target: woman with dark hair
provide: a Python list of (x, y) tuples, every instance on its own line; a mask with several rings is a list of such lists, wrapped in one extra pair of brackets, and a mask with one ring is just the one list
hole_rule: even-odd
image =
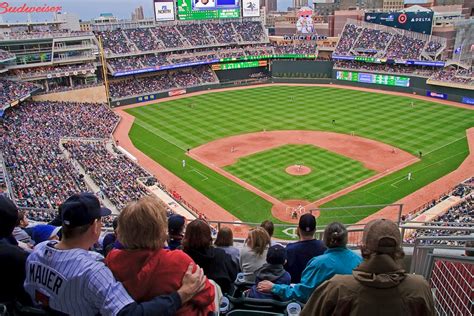
[(218, 248), (220, 248), (224, 250), (227, 254), (231, 256), (232, 260), (238, 264), (236, 265), (239, 265), (240, 253), (238, 249), (234, 247), (233, 246), (233, 234), (232, 230), (228, 227), (221, 227), (218, 232), (217, 235), (215, 242), (214, 240), (214, 245)]
[(212, 247), (212, 242), (211, 229), (208, 223), (201, 219), (197, 219), (188, 224), (182, 244), (183, 246), (183, 251), (189, 255), (204, 271), (205, 275), (210, 279), (214, 280), (221, 288), (223, 293), (228, 293), (238, 273), (238, 266), (224, 250)]
[(301, 283), (292, 285), (274, 284), (269, 281), (263, 281), (258, 283), (257, 290), (266, 293), (271, 293), (277, 295), (284, 301), (294, 299), (305, 303), (317, 287), (325, 281), (337, 274), (351, 274), (353, 269), (357, 267), (361, 262), (362, 258), (347, 248), (348, 233), (344, 225), (338, 222), (333, 222), (326, 227), (323, 236), (323, 240), (327, 248), (323, 255), (318, 256), (310, 260), (302, 274)]

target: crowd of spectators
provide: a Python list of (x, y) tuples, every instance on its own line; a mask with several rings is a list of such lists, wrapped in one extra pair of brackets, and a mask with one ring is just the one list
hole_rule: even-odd
[[(444, 213), (438, 216), (433, 220), (425, 224), (426, 226), (455, 227), (472, 227), (474, 224), (474, 197), (473, 193), (474, 189), (474, 178), (470, 178), (457, 186), (448, 193), (444, 194), (437, 199), (429, 203), (417, 212), (418, 215), (434, 207), (441, 202), (451, 197), (457, 197), (461, 199), (458, 204), (450, 208)], [(457, 231), (438, 229), (419, 229), (408, 236), (405, 241), (409, 243), (413, 243), (417, 237), (424, 236), (456, 236), (469, 235), (470, 233), (461, 229)], [(446, 243), (446, 241), (438, 240), (436, 241), (422, 241), (425, 243), (438, 243), (436, 244)], [(464, 242), (449, 242), (449, 244), (456, 245), (464, 244)], [(412, 219), (414, 216), (410, 216)]]
[[(439, 226), (441, 229), (420, 229), (413, 233), (406, 241), (409, 242), (414, 242), (417, 237), (428, 236), (461, 236), (470, 235), (470, 232), (460, 229), (455, 231), (451, 230), (444, 230), (443, 227), (473, 227), (474, 223), (474, 196), (470, 196), (457, 205), (448, 209), (443, 215), (439, 216), (432, 222), (427, 223), (424, 225), (433, 226)], [(455, 245), (463, 245), (464, 241), (449, 241), (437, 240), (429, 241), (425, 240), (420, 242), (425, 243), (429, 243)]]
[(159, 26), (161, 27), (156, 27), (151, 29), (152, 32), (158, 40), (162, 42), (164, 47), (167, 48), (173, 48), (182, 47), (186, 46), (181, 35), (176, 30), (174, 26)]
[(0, 39), (5, 40), (20, 40), (33, 39), (52, 38), (69, 37), (86, 36), (93, 35), (93, 32), (83, 31), (57, 30), (44, 30), (42, 31), (37, 31), (25, 32), (27, 31), (22, 32), (17, 31), (4, 34), (0, 34)]
[(248, 21), (243, 21), (245, 22), (237, 23), (233, 22), (234, 29), (236, 30), (237, 34), (241, 37), (244, 42), (257, 42), (261, 41), (264, 37), (264, 31), (261, 23), (260, 22)]
[(392, 59), (401, 59), (403, 60), (414, 59), (418, 60), (421, 59), (421, 54), (426, 43), (422, 40), (400, 35), (395, 33), (386, 51), (386, 57)]
[(136, 164), (122, 154), (118, 154), (112, 153), (107, 150), (105, 141), (95, 142), (67, 141), (63, 145), (71, 155), (71, 158), (77, 161), (84, 169), (86, 174), (90, 176), (96, 185), (98, 185), (100, 190), (118, 209), (122, 209), (125, 205), (131, 201), (137, 200), (148, 193), (138, 182), (138, 178), (145, 178), (151, 176)]
[(129, 40), (133, 42), (136, 47), (141, 51), (151, 51), (158, 50), (163, 47), (155, 38), (152, 32), (149, 28), (138, 28), (132, 29), (123, 30)]
[(150, 93), (154, 93), (169, 90), (175, 88), (183, 88), (195, 86), (212, 83), (216, 81), (216, 79), (209, 67), (202, 66), (202, 67), (193, 68), (192, 71), (188, 71), (178, 70), (173, 72), (161, 73), (157, 75), (151, 76), (132, 78), (119, 81), (112, 81), (109, 86), (112, 98), (120, 98), (128, 96), (140, 95)]
[(359, 26), (349, 23), (345, 26), (334, 53), (342, 55), (358, 55), (382, 57), (390, 59), (396, 59), (407, 60), (411, 59), (420, 60), (423, 52), (432, 55), (437, 54), (442, 48), (442, 43), (435, 40), (425, 40), (413, 37), (408, 33), (401, 35), (395, 30), (388, 28), (383, 31), (374, 29), (366, 25)]
[(126, 38), (125, 34), (123, 33), (121, 29), (110, 31), (106, 31), (98, 32), (97, 35), (101, 37), (105, 52), (107, 53), (122, 54), (130, 53), (135, 50), (134, 48), (134, 44), (130, 43)]
[(267, 39), (261, 22), (249, 21), (242, 22), (220, 22), (182, 23), (174, 25), (163, 25), (147, 28), (118, 29), (110, 31), (97, 32), (97, 36), (102, 36), (104, 47), (109, 54), (117, 54), (121, 55), (137, 51), (159, 51), (164, 49), (177, 48), (185, 48), (207, 46), (221, 44), (226, 44), (256, 42), (263, 42)]
[(16, 57), (15, 56), (15, 55), (11, 53), (4, 50), (1, 50), (0, 48), (0, 61), (2, 61)]
[(344, 29), (337, 45), (334, 52), (335, 54), (348, 55), (350, 54), (350, 51), (353, 46), (354, 43), (362, 29), (353, 24), (349, 23), (345, 25)]
[(22, 82), (0, 79), (0, 106), (5, 104), (9, 104), (22, 98), (28, 95), (38, 89), (38, 86), (32, 83), (28, 82)]
[(455, 67), (448, 67), (434, 74), (429, 78), (432, 80), (446, 82), (450, 82), (462, 84), (467, 85), (474, 85), (474, 75), (471, 69), (459, 69)]
[(82, 176), (64, 156), (59, 146), (59, 139), (66, 137), (108, 138), (118, 120), (117, 116), (103, 105), (69, 102), (31, 102), (7, 111), (2, 128), (3, 129), (1, 147), (12, 187), (14, 197), (19, 206), (52, 209), (56, 208), (66, 197), (77, 192), (86, 191), (86, 187)]
[(264, 55), (299, 54), (316, 54), (316, 47), (311, 44), (299, 44), (293, 45), (265, 44), (256, 44), (250, 45), (212, 48), (210, 47), (179, 51), (174, 52), (158, 53), (139, 56), (133, 56), (112, 58), (107, 60), (108, 64), (114, 72), (128, 71), (160, 66), (174, 65), (182, 63), (205, 61), (226, 58), (235, 58)]
[(381, 51), (385, 50), (387, 44), (392, 36), (392, 34), (383, 31), (365, 28), (362, 31), (353, 47), (357, 52), (358, 50), (365, 51), (371, 51), (369, 50)]
[(176, 25), (176, 30), (184, 37), (191, 47), (203, 46), (207, 46), (213, 44), (215, 44), (215, 40), (213, 36), (208, 33), (206, 26), (206, 24), (196, 24), (180, 24)]

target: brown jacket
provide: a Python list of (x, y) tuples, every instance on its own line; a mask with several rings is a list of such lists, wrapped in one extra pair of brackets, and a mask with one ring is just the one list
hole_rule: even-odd
[(358, 315), (407, 316), (415, 316), (434, 315), (434, 304), (432, 295), (429, 285), (422, 276), (406, 274), (404, 270), (389, 255), (373, 255), (370, 259), (366, 260), (354, 270), (352, 275), (337, 275), (322, 284), (315, 290), (300, 315), (349, 315), (354, 316)]

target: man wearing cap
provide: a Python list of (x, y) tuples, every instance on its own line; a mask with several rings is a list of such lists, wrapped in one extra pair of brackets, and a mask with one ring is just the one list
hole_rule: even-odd
[(284, 268), (291, 274), (291, 283), (300, 283), (301, 279), (301, 275), (310, 260), (315, 257), (323, 254), (326, 249), (322, 241), (314, 239), (314, 235), (316, 230), (316, 219), (312, 214), (306, 213), (300, 217), (297, 232), (299, 238), (298, 242), (288, 244), (286, 248), (287, 256), (287, 262)]
[(134, 302), (120, 282), (116, 281), (111, 272), (103, 262), (103, 258), (100, 254), (88, 251), (93, 244), (97, 242), (102, 226), (100, 218), (111, 214), (110, 210), (101, 207), (98, 199), (92, 193), (82, 193), (71, 196), (61, 205), (62, 227), (62, 241), (52, 241), (39, 244), (28, 258), (26, 268), (25, 289), (33, 300), (47, 309), (57, 312), (73, 315), (142, 315), (149, 314), (172, 315), (180, 308), (181, 304), (187, 301), (204, 286), (204, 278), (201, 269), (196, 269), (196, 273), (191, 273), (193, 267), (190, 266), (182, 281), (182, 286), (177, 292), (157, 297), (149, 301), (138, 304)]
[(184, 234), (185, 223), (186, 221), (183, 216), (178, 214), (173, 214), (168, 219), (168, 238), (167, 242), (170, 250), (181, 249), (181, 245)]
[(322, 284), (316, 289), (300, 315), (382, 315), (386, 316), (395, 315), (435, 315), (433, 299), (429, 285), (423, 277), (418, 275), (407, 274), (401, 265), (401, 260), (404, 256), (400, 231), (395, 223), (386, 219), (377, 219), (368, 223), (364, 230), (361, 251), (364, 261), (353, 271), (352, 275), (337, 275)]
[(0, 194), (0, 302), (7, 304), (8, 307), (13, 306), (14, 301), (19, 301), (24, 304), (31, 304), (30, 298), (23, 288), (23, 283), (25, 279), (25, 264), (28, 254), (18, 246), (16, 241), (12, 234), (18, 219), (18, 207), (7, 197)]

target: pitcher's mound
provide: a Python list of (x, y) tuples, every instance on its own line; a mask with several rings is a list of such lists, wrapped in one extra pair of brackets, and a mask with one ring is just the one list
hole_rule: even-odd
[(300, 176), (306, 175), (310, 173), (311, 173), (312, 170), (309, 167), (301, 165), (294, 165), (287, 167), (285, 170), (285, 172), (291, 175)]

